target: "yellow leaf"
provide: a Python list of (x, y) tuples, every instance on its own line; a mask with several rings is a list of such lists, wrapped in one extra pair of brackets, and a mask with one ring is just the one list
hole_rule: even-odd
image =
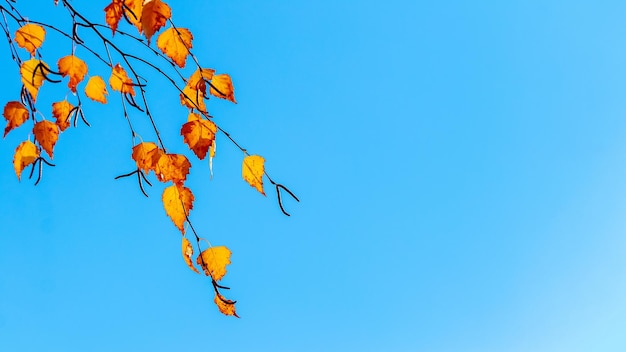
[(50, 70), (48, 66), (42, 61), (35, 59), (30, 59), (30, 60), (23, 62), (20, 68), (21, 80), (24, 85), (32, 97), (33, 101), (36, 101), (37, 96), (39, 88), (43, 85), (43, 81)]
[(206, 275), (217, 281), (221, 280), (227, 272), (226, 267), (230, 262), (231, 251), (225, 246), (219, 246), (215, 247), (212, 247), (205, 250), (198, 256), (196, 261), (203, 269)]
[(184, 141), (200, 160), (204, 159), (215, 139), (215, 135), (217, 132), (217, 126), (212, 121), (200, 118), (200, 115), (191, 112), (188, 118), (188, 122), (183, 125), (181, 130), (181, 134), (184, 138)]
[(193, 208), (194, 197), (191, 191), (187, 188), (181, 185), (173, 185), (166, 188), (163, 192), (162, 199), (166, 213), (171, 219), (177, 228), (184, 234), (184, 224), (189, 213)]
[(86, 96), (95, 101), (105, 104), (107, 103), (106, 95), (108, 94), (104, 80), (99, 76), (94, 76), (90, 78), (85, 87), (85, 92)]
[(25, 167), (33, 163), (39, 157), (40, 153), (38, 148), (32, 142), (28, 141), (24, 141), (17, 147), (14, 156), (13, 162), (15, 171), (19, 180), (20, 180), (21, 174)]
[(143, 169), (147, 173), (151, 170), (155, 171), (158, 162), (163, 153), (161, 149), (159, 149), (155, 143), (149, 142), (143, 142), (136, 145), (132, 148), (132, 158), (136, 163), (138, 168)]
[(41, 121), (36, 123), (33, 128), (33, 132), (36, 140), (51, 158), (53, 158), (53, 150), (56, 143), (58, 139), (59, 131), (59, 127), (55, 124), (51, 122), (46, 120)]
[(199, 273), (197, 269), (193, 264), (192, 259), (191, 259), (193, 255), (193, 248), (190, 242), (187, 238), (183, 237), (182, 240), (182, 252), (185, 262), (194, 272)]
[(112, 68), (112, 73), (110, 77), (109, 83), (112, 89), (120, 92), (124, 94), (131, 94), (133, 97), (135, 94), (133, 81), (129, 78), (125, 70), (117, 63), (116, 66)]
[(206, 94), (206, 81), (210, 81), (214, 76), (215, 70), (208, 68), (202, 68), (202, 70), (198, 69), (194, 72), (190, 78), (187, 84), (195, 89), (199, 90)]
[(181, 104), (191, 109), (196, 109), (200, 111), (206, 113), (206, 106), (204, 100), (206, 97), (206, 81), (211, 80), (215, 71), (213, 69), (203, 68), (202, 70), (198, 69), (192, 75), (189, 79), (182, 93), (180, 94)]
[(141, 20), (142, 29), (149, 43), (152, 36), (166, 24), (167, 20), (171, 18), (171, 10), (168, 5), (160, 0), (152, 0), (143, 4)]
[(177, 154), (162, 154), (158, 160), (155, 172), (159, 181), (164, 182), (172, 181), (175, 183), (179, 184), (184, 182), (189, 172), (191, 165), (187, 158), (183, 155)]
[(256, 155), (245, 156), (243, 163), (242, 169), (242, 173), (243, 179), (260, 192), (264, 195), (262, 179), (264, 172), (264, 158), (260, 156)]
[(7, 121), (8, 121), (4, 131), (4, 138), (11, 130), (16, 128), (23, 124), (29, 117), (29, 111), (25, 108), (23, 104), (17, 101), (11, 101), (6, 104), (4, 108), (3, 115)]
[(70, 75), (70, 80), (68, 86), (72, 92), (76, 93), (76, 87), (84, 78), (87, 72), (87, 66), (84, 61), (73, 55), (69, 55), (62, 58), (58, 61), (58, 65), (59, 73), (64, 77)]
[(126, 6), (124, 10), (128, 19), (139, 31), (141, 34), (141, 18), (143, 6), (143, 0), (125, 0), (124, 2)]
[(17, 30), (15, 34), (15, 41), (20, 47), (25, 49), (30, 52), (31, 56), (35, 56), (35, 51), (41, 46), (45, 38), (45, 31), (43, 27), (38, 24), (26, 24)]
[(57, 126), (58, 126), (61, 132), (67, 129), (70, 125), (70, 114), (74, 108), (74, 106), (66, 100), (63, 101), (52, 103), (52, 115), (55, 117)]
[(218, 75), (214, 75), (211, 81), (212, 86), (210, 90), (210, 94), (220, 98), (228, 100), (236, 104), (236, 101), (234, 95), (234, 88), (230, 76), (227, 74), (222, 74)]
[(217, 292), (214, 300), (220, 312), (228, 316), (234, 316), (238, 318), (240, 317), (236, 314), (235, 305), (236, 301), (229, 300), (225, 298)]
[(107, 24), (112, 30), (113, 36), (123, 15), (123, 4), (121, 0), (113, 0), (109, 5), (104, 8), (105, 14), (105, 20)]
[(179, 67), (184, 68), (187, 57), (192, 46), (193, 35), (187, 28), (169, 28), (159, 35), (157, 42), (157, 46), (161, 51), (175, 62)]

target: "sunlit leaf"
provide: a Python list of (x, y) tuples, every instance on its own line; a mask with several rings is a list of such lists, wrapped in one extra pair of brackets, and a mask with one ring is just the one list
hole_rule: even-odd
[(14, 167), (18, 180), (20, 180), (22, 171), (24, 170), (24, 168), (31, 164), (38, 158), (40, 154), (39, 150), (34, 143), (28, 141), (24, 141), (17, 147), (15, 152), (13, 161)]
[(15, 36), (15, 40), (18, 45), (22, 48), (26, 49), (33, 56), (35, 55), (35, 51), (41, 46), (45, 38), (45, 30), (42, 26), (35, 24), (28, 23), (23, 26), (16, 31)]
[(43, 85), (43, 82), (46, 76), (50, 71), (48, 66), (42, 61), (33, 58), (27, 61), (23, 62), (20, 68), (21, 80), (24, 85), (28, 91), (34, 101), (36, 101), (37, 96), (39, 88)]
[(137, 167), (143, 170), (147, 173), (151, 170), (155, 171), (159, 160), (163, 153), (154, 142), (143, 142), (136, 145), (132, 148), (132, 159), (136, 161)]
[(112, 89), (120, 92), (124, 94), (131, 94), (133, 97), (135, 94), (133, 80), (129, 78), (125, 70), (118, 64), (113, 67), (111, 77), (110, 75), (109, 83)]
[(194, 197), (191, 191), (187, 188), (181, 185), (173, 185), (164, 189), (162, 199), (166, 213), (171, 219), (177, 228), (184, 234), (185, 231), (184, 224), (189, 213), (193, 208)]
[(36, 123), (33, 128), (33, 132), (36, 140), (39, 144), (46, 152), (53, 159), (53, 150), (56, 143), (58, 139), (59, 133), (59, 128), (56, 124), (46, 120), (41, 121)]
[(143, 6), (141, 19), (142, 29), (149, 43), (150, 41), (151, 37), (163, 27), (171, 17), (171, 10), (168, 5), (160, 0), (150, 0), (149, 2), (145, 2)]
[(183, 237), (182, 240), (182, 252), (185, 262), (194, 272), (199, 273), (198, 269), (193, 265), (192, 256), (193, 258), (193, 252), (194, 254), (193, 248), (190, 242), (187, 238)]
[(155, 172), (159, 181), (164, 182), (172, 181), (175, 183), (182, 183), (185, 181), (190, 169), (191, 165), (187, 158), (183, 155), (179, 154), (162, 154), (158, 160)]
[(199, 159), (204, 159), (215, 139), (215, 135), (217, 132), (217, 126), (212, 121), (201, 118), (200, 115), (193, 113), (189, 113), (188, 122), (183, 125), (181, 131), (184, 141)]
[(143, 0), (125, 0), (124, 2), (126, 6), (125, 10), (126, 18), (137, 28), (140, 33), (142, 29), (141, 22), (141, 18), (143, 6)]
[(251, 155), (245, 157), (243, 161), (242, 169), (242, 173), (243, 179), (260, 192), (264, 195), (262, 178), (264, 173), (264, 158), (258, 155)]
[(92, 76), (88, 81), (85, 87), (85, 92), (86, 96), (95, 101), (105, 104), (107, 103), (106, 97), (108, 94), (104, 80), (99, 76)]
[[(234, 88), (230, 76), (227, 74), (222, 74), (218, 75), (214, 75), (211, 81), (212, 86), (210, 90), (210, 94), (220, 98), (228, 100), (236, 104), (236, 101), (234, 95)], [(212, 88), (215, 87), (216, 89)]]
[(209, 68), (203, 68), (202, 70), (198, 69), (192, 75), (189, 79), (182, 93), (180, 94), (181, 104), (191, 109), (195, 109), (201, 112), (206, 112), (206, 106), (204, 100), (206, 96), (206, 81), (212, 79), (215, 71)]
[(187, 28), (169, 28), (159, 35), (157, 42), (157, 46), (161, 51), (175, 62), (179, 67), (183, 68), (192, 45), (193, 35)]
[(70, 79), (68, 86), (72, 92), (76, 92), (76, 87), (84, 78), (87, 72), (87, 66), (84, 61), (73, 55), (69, 55), (62, 58), (58, 61), (58, 65), (59, 73), (64, 77), (69, 75)]
[(29, 112), (26, 108), (21, 102), (15, 101), (9, 101), (5, 106), (3, 112), (3, 116), (7, 121), (7, 125), (4, 131), (4, 138), (12, 130), (18, 127), (24, 123), (29, 117)]
[(65, 130), (70, 126), (70, 113), (74, 108), (74, 106), (66, 100), (61, 101), (53, 103), (52, 106), (52, 114), (56, 120), (56, 124), (59, 128), (61, 132)]
[(107, 24), (111, 29), (114, 35), (116, 31), (119, 23), (123, 15), (123, 4), (121, 0), (113, 0), (109, 5), (104, 8), (105, 16), (105, 20)]
[(230, 262), (231, 251), (225, 246), (218, 246), (216, 247), (212, 247), (205, 250), (199, 255), (196, 261), (203, 269), (206, 275), (211, 277), (217, 281), (221, 280), (227, 272), (226, 267)]
[(228, 300), (218, 293), (216, 293), (216, 297), (215, 295), (214, 301), (218, 308), (221, 313), (228, 316), (234, 316), (238, 318), (240, 317), (236, 314), (235, 306), (235, 302), (231, 300)]

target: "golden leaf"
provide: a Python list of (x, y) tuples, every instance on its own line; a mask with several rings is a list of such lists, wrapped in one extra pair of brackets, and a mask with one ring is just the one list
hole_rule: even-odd
[(183, 237), (182, 240), (182, 252), (185, 262), (194, 272), (199, 273), (197, 269), (193, 264), (192, 259), (191, 259), (193, 255), (193, 248), (190, 242), (187, 238)]
[(202, 70), (198, 69), (192, 75), (189, 79), (182, 93), (180, 94), (181, 104), (191, 109), (196, 109), (202, 112), (206, 113), (206, 106), (204, 100), (206, 97), (206, 81), (211, 80), (215, 71), (213, 69), (203, 68)]
[(228, 100), (236, 104), (236, 101), (234, 95), (234, 88), (230, 76), (227, 74), (222, 74), (218, 75), (214, 75), (211, 81), (212, 86), (210, 90), (210, 94), (220, 98)]
[(105, 14), (105, 20), (107, 24), (112, 30), (113, 36), (123, 15), (123, 4), (121, 0), (113, 0), (109, 5), (104, 8)]
[(26, 24), (17, 30), (15, 34), (15, 41), (20, 47), (25, 49), (30, 52), (31, 56), (35, 56), (35, 51), (41, 46), (45, 38), (45, 31), (43, 27), (38, 24)]
[(107, 103), (106, 95), (108, 94), (104, 80), (99, 76), (94, 76), (90, 78), (85, 87), (85, 92), (86, 96), (95, 101), (105, 104)]
[(29, 117), (29, 112), (26, 108), (21, 102), (15, 101), (11, 101), (6, 104), (4, 108), (3, 115), (7, 121), (8, 121), (4, 131), (4, 138), (12, 130), (18, 127), (24, 123)]
[(52, 103), (52, 114), (56, 120), (56, 124), (59, 128), (61, 132), (67, 129), (70, 125), (70, 114), (74, 108), (74, 106), (66, 100), (63, 101)]
[(135, 94), (133, 81), (129, 78), (125, 70), (118, 64), (112, 69), (112, 73), (109, 80), (109, 84), (113, 90), (118, 91), (124, 94), (131, 94), (133, 97)]
[(161, 51), (175, 62), (179, 67), (184, 68), (187, 57), (192, 46), (193, 35), (187, 28), (169, 28), (159, 35), (157, 42), (157, 46)]
[(171, 219), (177, 228), (184, 234), (184, 224), (189, 213), (193, 208), (194, 197), (191, 191), (187, 188), (181, 185), (173, 185), (166, 188), (163, 192), (162, 199), (166, 213)]
[(158, 160), (155, 172), (159, 181), (164, 182), (172, 181), (177, 184), (182, 183), (186, 180), (191, 164), (185, 156), (180, 154), (162, 154)]
[(206, 275), (217, 281), (221, 280), (227, 272), (226, 267), (230, 262), (231, 251), (225, 246), (219, 246), (215, 247), (212, 247), (205, 250), (198, 256), (196, 261), (203, 269)]
[(203, 68), (202, 70), (198, 69), (192, 75), (188, 81), (187, 85), (193, 88), (201, 91), (206, 95), (206, 81), (210, 81), (214, 76), (215, 70), (208, 68)]
[(242, 172), (243, 179), (260, 192), (264, 195), (262, 179), (264, 172), (264, 158), (258, 155), (251, 155), (245, 157), (243, 161)]
[(193, 113), (189, 113), (188, 122), (183, 125), (180, 133), (183, 137), (184, 141), (199, 159), (204, 159), (215, 139), (215, 135), (217, 132), (217, 126), (212, 121), (200, 118), (200, 115)]
[(143, 4), (141, 19), (142, 29), (149, 43), (152, 36), (166, 24), (167, 20), (171, 18), (171, 10), (168, 5), (160, 0), (152, 0)]
[(84, 61), (73, 55), (69, 55), (62, 58), (58, 61), (58, 65), (59, 73), (64, 77), (70, 75), (70, 80), (68, 86), (72, 92), (76, 93), (76, 87), (84, 78), (87, 72), (87, 66)]
[(136, 163), (138, 168), (143, 170), (147, 173), (151, 170), (155, 171), (158, 162), (163, 153), (161, 149), (159, 149), (155, 143), (151, 142), (143, 142), (136, 145), (132, 148), (132, 158)]
[(50, 70), (48, 66), (42, 61), (35, 59), (30, 59), (30, 60), (23, 62), (20, 68), (21, 80), (24, 85), (28, 91), (34, 101), (36, 101), (37, 96), (39, 88), (43, 85), (43, 81)]
[(234, 316), (238, 318), (240, 317), (236, 314), (235, 305), (236, 301), (229, 300), (225, 298), (217, 292), (214, 300), (220, 312), (228, 316)]
[(141, 18), (143, 6), (143, 0), (125, 0), (124, 2), (126, 6), (124, 10), (128, 19), (139, 31), (141, 34)]
[(14, 156), (13, 162), (15, 171), (19, 180), (20, 180), (21, 174), (25, 167), (33, 163), (39, 157), (40, 153), (39, 149), (35, 145), (35, 144), (29, 141), (24, 141), (17, 147)]
[(59, 127), (55, 124), (51, 122), (46, 120), (41, 121), (36, 123), (33, 128), (35, 139), (51, 158), (53, 158), (53, 150), (56, 143), (58, 139), (59, 131)]

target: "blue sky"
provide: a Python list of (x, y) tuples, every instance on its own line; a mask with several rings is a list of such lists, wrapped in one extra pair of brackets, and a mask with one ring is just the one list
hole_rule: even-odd
[[(241, 319), (220, 316), (213, 304), (210, 283), (187, 269), (180, 255), (180, 235), (164, 213), (160, 199), (163, 186), (154, 185), (147, 200), (131, 179), (114, 181), (113, 177), (132, 170), (129, 134), (117, 96), (111, 95), (106, 108), (90, 102), (84, 108), (91, 125), (65, 131), (55, 149), (55, 168), (46, 168), (42, 183), (18, 182), (12, 167), (13, 150), (27, 135), (27, 126), (12, 132), (0, 144), (0, 273), (0, 351), (173, 351), (185, 348), (236, 351), (619, 351), (626, 349), (626, 258), (626, 201), (626, 91), (624, 2), (554, 1), (345, 1), (301, 2), (277, 1), (207, 1), (191, 6), (170, 0), (177, 26), (188, 26), (195, 35), (194, 50), (202, 64), (233, 76), (238, 105), (213, 99), (207, 104), (216, 121), (252, 153), (264, 155), (268, 172), (299, 195), (301, 203), (285, 200), (292, 217), (283, 217), (271, 192), (264, 199), (241, 180), (241, 152), (219, 135), (212, 181), (205, 162), (194, 160), (188, 185), (197, 197), (191, 218), (197, 230), (214, 245), (226, 245), (234, 252), (226, 279)], [(167, 145), (174, 150), (185, 150), (178, 130), (187, 117), (175, 94), (155, 77), (149, 101)], [(17, 70), (6, 49), (0, 60), (5, 79), (0, 92), (5, 101), (17, 99), (20, 87)], [(44, 0), (40, 6), (20, 5), (35, 20), (63, 10)], [(68, 52), (69, 43), (56, 46), (48, 42), (41, 51), (50, 63)], [(46, 83), (39, 104), (43, 107), (67, 93)], [(106, 4), (75, 4), (84, 13), (99, 19)], [(154, 138), (140, 114), (134, 116), (145, 141)], [(95, 62), (89, 70), (107, 76)]]

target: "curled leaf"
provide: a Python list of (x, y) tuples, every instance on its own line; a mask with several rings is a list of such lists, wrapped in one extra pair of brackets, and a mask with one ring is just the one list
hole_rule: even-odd
[(58, 61), (58, 65), (59, 73), (64, 77), (69, 75), (70, 79), (68, 86), (72, 92), (76, 93), (76, 87), (84, 78), (87, 72), (87, 66), (84, 61), (73, 55), (69, 55), (62, 58)]
[(163, 153), (161, 149), (159, 149), (155, 143), (151, 142), (143, 142), (136, 145), (132, 148), (132, 158), (136, 163), (138, 168), (144, 170), (147, 174), (150, 170), (155, 171), (158, 162)]
[(36, 123), (33, 128), (33, 132), (36, 140), (51, 158), (53, 158), (53, 150), (56, 143), (58, 139), (59, 133), (59, 127), (55, 124), (51, 122), (46, 120), (41, 121)]
[(20, 180), (21, 174), (25, 167), (33, 163), (38, 158), (40, 154), (39, 150), (34, 143), (28, 141), (24, 141), (18, 145), (15, 152), (13, 161), (14, 167), (18, 180)]
[(180, 185), (173, 185), (164, 189), (162, 199), (166, 213), (170, 218), (178, 229), (184, 234), (185, 233), (184, 224), (189, 213), (193, 208), (194, 197), (190, 189)]
[(126, 6), (124, 9), (127, 19), (141, 32), (142, 27), (141, 26), (141, 18), (143, 7), (143, 0), (125, 0), (124, 2)]
[(67, 129), (70, 125), (70, 114), (74, 108), (74, 106), (66, 100), (63, 101), (52, 103), (52, 114), (56, 120), (56, 123), (59, 128), (61, 132)]
[(185, 181), (191, 167), (191, 164), (185, 156), (180, 154), (162, 154), (158, 160), (155, 172), (159, 181), (164, 182), (172, 181), (175, 183), (182, 183)]
[(108, 94), (104, 80), (99, 76), (94, 76), (90, 78), (85, 87), (85, 92), (86, 96), (95, 101), (105, 104), (107, 103), (106, 95)]
[(236, 104), (236, 101), (234, 95), (234, 88), (230, 76), (227, 74), (222, 74), (218, 75), (214, 75), (211, 81), (212, 86), (210, 90), (210, 94), (220, 98), (228, 100)]
[(206, 81), (211, 80), (215, 72), (213, 69), (203, 68), (202, 70), (198, 69), (192, 75), (189, 79), (182, 93), (180, 94), (181, 104), (191, 109), (195, 109), (206, 113), (206, 106), (204, 100), (206, 97)]
[(235, 306), (235, 302), (231, 300), (228, 300), (218, 293), (216, 293), (216, 297), (215, 295), (214, 301), (218, 308), (221, 313), (228, 316), (234, 316), (238, 318), (240, 317), (236, 314)]
[(109, 84), (113, 90), (118, 91), (124, 94), (131, 94), (133, 97), (135, 94), (133, 80), (129, 78), (125, 70), (117, 63), (116, 66), (112, 68), (112, 73), (109, 80)]
[(168, 5), (160, 0), (151, 0), (144, 3), (142, 11), (141, 20), (142, 29), (149, 43), (152, 36), (162, 28), (171, 17), (171, 10)]
[(18, 29), (15, 34), (15, 40), (18, 46), (27, 50), (33, 56), (35, 55), (35, 51), (41, 46), (45, 38), (45, 30), (42, 26), (35, 24), (28, 23)]
[(5, 106), (3, 112), (3, 116), (7, 121), (7, 125), (4, 131), (4, 138), (12, 130), (18, 127), (24, 123), (29, 117), (29, 112), (26, 108), (21, 102), (15, 101), (9, 101)]
[(187, 238), (183, 237), (182, 240), (182, 252), (185, 262), (194, 272), (199, 273), (197, 269), (193, 264), (192, 259), (191, 259), (193, 255), (193, 248), (190, 242)]
[(215, 247), (212, 247), (205, 250), (198, 256), (196, 261), (203, 269), (206, 275), (217, 281), (221, 280), (227, 271), (226, 266), (230, 264), (231, 251), (226, 246), (219, 246)]
[(192, 46), (193, 35), (187, 28), (169, 28), (159, 35), (157, 42), (157, 46), (161, 51), (175, 62), (179, 67), (184, 68), (187, 57)]
[(183, 125), (181, 129), (181, 135), (184, 137), (184, 141), (200, 160), (205, 158), (207, 153), (214, 142), (217, 130), (217, 126), (211, 120), (202, 119), (199, 114), (191, 113), (188, 118), (188, 122)]
[(263, 183), (262, 179), (264, 172), (264, 158), (258, 155), (251, 155), (245, 157), (243, 162), (242, 169), (242, 175), (243, 179), (247, 182), (253, 187), (257, 189), (261, 194), (265, 195), (263, 188)]

